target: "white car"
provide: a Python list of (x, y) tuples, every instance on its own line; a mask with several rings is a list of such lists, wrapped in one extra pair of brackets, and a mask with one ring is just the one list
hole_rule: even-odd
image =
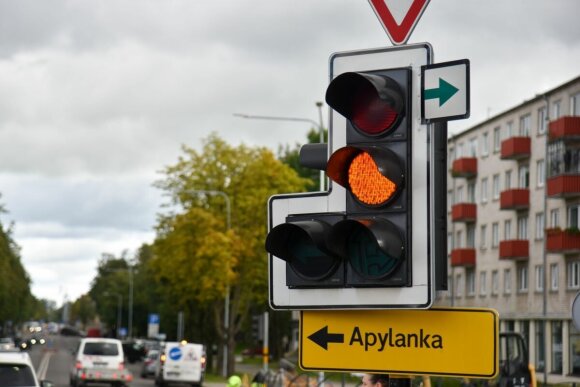
[(70, 376), (70, 382), (71, 386), (82, 386), (92, 383), (106, 383), (116, 386), (125, 386), (134, 379), (131, 373), (125, 366), (123, 347), (120, 340), (105, 338), (85, 338), (80, 341), (75, 354), (75, 361), (71, 369)]
[(194, 344), (183, 341), (181, 342), (166, 342), (161, 354), (158, 359), (158, 364), (155, 371), (155, 382), (156, 386), (164, 387), (169, 384), (186, 384), (199, 387), (202, 387), (205, 372), (206, 362), (206, 355), (204, 346), (201, 344)]
[(39, 382), (35, 373), (34, 368), (28, 353), (24, 352), (0, 352), (0, 386), (5, 387), (53, 387), (54, 383), (47, 381), (43, 381)]

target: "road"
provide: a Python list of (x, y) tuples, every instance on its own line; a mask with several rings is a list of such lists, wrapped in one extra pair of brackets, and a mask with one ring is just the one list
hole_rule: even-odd
[[(52, 381), (58, 387), (69, 387), (69, 372), (74, 360), (72, 353), (80, 338), (74, 337), (65, 337), (56, 335), (54, 336), (46, 336), (46, 344), (33, 346), (29, 353), (38, 375), (40, 379), (44, 379)], [(132, 387), (154, 387), (154, 382), (152, 378), (144, 379), (140, 377), (140, 371), (141, 363), (127, 364), (133, 375), (135, 380), (129, 385)], [(108, 386), (108, 384), (102, 384), (102, 386)], [(100, 386), (95, 384), (94, 386)]]

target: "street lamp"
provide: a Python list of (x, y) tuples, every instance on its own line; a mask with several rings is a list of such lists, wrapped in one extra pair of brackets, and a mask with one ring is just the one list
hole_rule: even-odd
[[(233, 115), (237, 117), (248, 119), (260, 119), (265, 120), (286, 121), (303, 122), (307, 122), (313, 124), (319, 131), (319, 141), (321, 144), (324, 143), (324, 132), (322, 116), (322, 109), (323, 103), (319, 101), (315, 103), (319, 112), (319, 121), (318, 123), (311, 119), (298, 117), (284, 117), (274, 116), (252, 115), (240, 113), (234, 113)], [(324, 191), (324, 171), (321, 170), (319, 176), (319, 181), (320, 191)]]
[[(186, 190), (186, 193), (195, 195), (200, 194), (213, 195), (217, 195), (223, 197), (226, 205), (226, 231), (229, 231), (231, 228), (231, 206), (229, 196), (225, 192), (216, 190)], [(226, 287), (226, 291), (224, 303), (224, 329), (227, 335), (229, 327), (229, 315), (230, 293), (229, 282)], [(228, 338), (226, 335), (223, 351), (224, 351), (223, 360), (222, 376), (227, 377), (228, 355)]]

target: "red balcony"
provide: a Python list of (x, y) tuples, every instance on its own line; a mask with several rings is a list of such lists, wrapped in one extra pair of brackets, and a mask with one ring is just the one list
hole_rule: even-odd
[(514, 210), (525, 209), (529, 208), (530, 202), (530, 198), (529, 189), (512, 189), (501, 192), (500, 197), (500, 210)]
[(564, 138), (580, 138), (580, 117), (576, 116), (566, 116), (558, 119), (549, 123), (549, 137), (551, 141), (553, 141)]
[(557, 175), (547, 179), (547, 196), (555, 198), (567, 198), (576, 197), (580, 196), (580, 175)]
[(475, 266), (476, 260), (476, 252), (474, 248), (458, 248), (451, 251), (451, 266)]
[(452, 206), (452, 222), (475, 222), (477, 217), (477, 208), (476, 204), (472, 203), (459, 203)]
[(504, 241), (500, 241), (499, 250), (499, 259), (529, 260), (529, 240), (506, 240)]
[(527, 158), (529, 158), (531, 153), (531, 137), (513, 137), (502, 141), (501, 146), (501, 159), (512, 160), (517, 160)]
[(464, 177), (468, 178), (473, 177), (477, 175), (477, 158), (473, 157), (465, 158), (461, 158), (457, 159), (453, 162), (452, 169), (452, 173), (453, 177)]
[(546, 248), (548, 252), (553, 253), (560, 253), (564, 254), (569, 253), (575, 253), (580, 252), (580, 232), (571, 232), (570, 230), (552, 229), (547, 229), (546, 232)]

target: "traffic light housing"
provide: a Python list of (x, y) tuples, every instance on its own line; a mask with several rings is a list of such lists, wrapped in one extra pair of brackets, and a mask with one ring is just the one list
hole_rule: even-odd
[(273, 309), (316, 309), (429, 308), (433, 301), (435, 289), (430, 231), (434, 228), (431, 215), (433, 179), (429, 159), (433, 152), (433, 146), (430, 142), (432, 127), (420, 121), (420, 67), (431, 62), (431, 47), (424, 44), (383, 49), (334, 54), (331, 58), (331, 80), (326, 92), (326, 101), (331, 108), (328, 148), (308, 146), (301, 150), (301, 164), (324, 168), (331, 182), (328, 192), (272, 196), (269, 202), (269, 231), (266, 241), (266, 250), (270, 253), (269, 266), (270, 304)]

